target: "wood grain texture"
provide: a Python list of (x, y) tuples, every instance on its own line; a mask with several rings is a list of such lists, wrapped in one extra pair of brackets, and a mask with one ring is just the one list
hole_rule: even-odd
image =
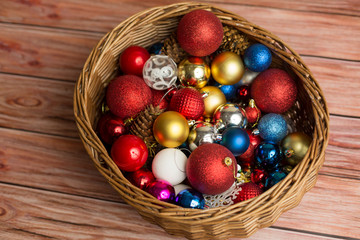
[[(101, 36), (101, 34), (93, 33), (84, 33), (76, 31), (55, 30), (45, 31), (41, 28), (24, 26), (13, 28), (13, 26), (6, 24), (0, 24), (0, 30), (2, 33), (0, 36), (0, 54), (5, 57), (0, 58), (0, 72), (4, 72), (49, 78), (76, 81), (81, 70), (84, 62), (93, 47)], [(360, 78), (360, 62), (356, 62), (305, 56), (304, 60), (309, 66), (324, 91), (329, 107), (330, 112), (335, 114), (355, 116), (360, 117), (360, 99), (357, 91), (352, 91), (357, 88), (360, 92), (360, 82), (356, 80)], [(341, 81), (341, 89), (339, 92), (339, 81)], [(24, 38), (17, 38), (20, 33)], [(73, 96), (69, 94), (69, 99)], [(340, 97), (343, 101), (338, 101)]]
[(9, 24), (0, 24), (0, 53), (2, 57), (0, 59), (0, 72), (12, 73), (57, 79), (62, 79), (76, 81), (83, 65), (92, 48), (101, 37), (102, 34), (77, 32), (66, 30), (39, 29), (38, 27), (31, 27), (27, 26), (15, 27)]
[(25, 77), (16, 75), (0, 74), (0, 126), (38, 132), (74, 137), (79, 137), (74, 120), (72, 108), (73, 102), (72, 98), (73, 94), (74, 84), (69, 82), (42, 79), (30, 77)]
[[(289, 9), (270, 8), (235, 4), (228, 4), (216, 3), (217, 6), (227, 9), (239, 15), (277, 35), (296, 51), (301, 54), (311, 55), (354, 60), (359, 60), (360, 42), (356, 40), (360, 38), (360, 22), (356, 16), (350, 16), (321, 13), (316, 12), (296, 11)], [(32, 0), (26, 0), (10, 2), (10, 0), (6, 0), (1, 3), (4, 7), (0, 6), (3, 12), (0, 11), (1, 21), (33, 24), (37, 25), (52, 26), (101, 32), (106, 32), (110, 30), (123, 20), (135, 13), (150, 7), (171, 3), (174, 1), (145, 1), (141, 2), (108, 0), (97, 3), (80, 0), (72, 1), (70, 0), (62, 1), (61, 5), (49, 0), (44, 3)], [(336, 2), (335, 5), (338, 6), (340, 2)], [(285, 19), (288, 24), (283, 24)], [(301, 5), (300, 1), (297, 5)]]
[[(184, 238), (171, 237), (158, 227), (142, 220), (133, 208), (125, 204), (109, 202), (93, 199), (50, 192), (0, 184), (2, 192), (0, 199), (0, 220), (2, 223), (0, 226), (0, 237), (3, 239), (70, 239), (72, 240), (79, 239), (183, 239)], [(257, 239), (261, 240), (266, 239), (301, 239), (305, 240), (324, 239), (336, 239), (331, 237), (317, 236), (306, 233), (274, 228), (266, 228), (253, 235), (250, 239)], [(291, 218), (291, 211), (285, 214)], [(312, 227), (319, 227), (321, 222)], [(298, 221), (298, 219), (290, 219), (293, 221)], [(335, 218), (332, 223), (336, 222)], [(356, 234), (354, 231), (352, 235)]]

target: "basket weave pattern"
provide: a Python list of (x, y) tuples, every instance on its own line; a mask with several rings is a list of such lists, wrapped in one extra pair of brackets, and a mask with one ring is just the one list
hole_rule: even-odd
[[(85, 64), (83, 70), (75, 87), (74, 100), (74, 110), (76, 121), (80, 136), (88, 153), (99, 171), (118, 192), (127, 203), (131, 205), (146, 219), (163, 227), (168, 233), (183, 236), (192, 239), (225, 239), (231, 237), (248, 237), (259, 229), (272, 225), (282, 213), (298, 205), (303, 195), (315, 185), (318, 172), (324, 161), (325, 151), (328, 141), (328, 136), (329, 115), (323, 94), (318, 84), (307, 67), (296, 53), (278, 38), (269, 32), (228, 11), (210, 5), (197, 3), (183, 3), (160, 7), (156, 7), (134, 15), (121, 23), (110, 32), (103, 37), (92, 51)], [(175, 205), (159, 201), (147, 193), (132, 185), (123, 175), (111, 159), (101, 141), (96, 134), (94, 130), (101, 113), (100, 109), (105, 95), (105, 89), (111, 79), (118, 74), (118, 59), (121, 52), (132, 44), (147, 47), (168, 37), (176, 28), (179, 21), (184, 14), (196, 9), (204, 9), (215, 13), (224, 25), (232, 26), (245, 34), (251, 39), (267, 46), (272, 50), (276, 64), (290, 73), (298, 84), (298, 96), (295, 105), (286, 113), (295, 123), (297, 129), (306, 133), (314, 139), (306, 156), (285, 179), (258, 197), (226, 207), (222, 207), (202, 210), (194, 209), (185, 209)]]

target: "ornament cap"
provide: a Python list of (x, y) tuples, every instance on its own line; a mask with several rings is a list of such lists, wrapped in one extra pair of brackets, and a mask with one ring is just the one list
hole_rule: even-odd
[(232, 160), (230, 157), (226, 157), (224, 160), (225, 165), (227, 166), (231, 166), (233, 161)]

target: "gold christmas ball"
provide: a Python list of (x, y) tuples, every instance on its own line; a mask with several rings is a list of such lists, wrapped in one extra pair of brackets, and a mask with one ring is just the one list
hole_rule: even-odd
[(291, 166), (295, 166), (303, 159), (307, 152), (312, 140), (310, 137), (305, 134), (301, 132), (296, 132), (289, 134), (282, 140), (281, 145), (282, 150), (285, 156), (285, 163), (286, 163)]
[(213, 86), (207, 86), (202, 88), (198, 91), (203, 95), (204, 95), (204, 102), (205, 106), (204, 117), (209, 118), (211, 118), (216, 109), (221, 105), (226, 103), (226, 98), (222, 91), (217, 87)]
[(238, 83), (241, 79), (245, 71), (245, 68), (242, 60), (240, 56), (232, 52), (223, 52), (215, 57), (211, 65), (211, 73), (214, 79), (219, 83), (223, 85), (232, 85)]
[(189, 57), (180, 62), (178, 69), (178, 77), (180, 81), (183, 86), (187, 86), (194, 87), (199, 89), (205, 86), (207, 83), (211, 74), (210, 68), (201, 57)]
[(168, 111), (159, 115), (154, 122), (153, 129), (153, 133), (155, 138), (158, 143), (165, 147), (171, 147), (169, 148), (177, 147), (187, 140), (189, 133), (189, 128), (188, 123), (185, 117), (179, 113), (174, 111)]

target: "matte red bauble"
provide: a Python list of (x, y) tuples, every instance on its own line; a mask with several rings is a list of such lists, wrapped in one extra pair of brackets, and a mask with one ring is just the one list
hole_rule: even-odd
[(178, 112), (188, 119), (199, 119), (202, 115), (204, 112), (205, 108), (204, 101), (201, 94), (195, 89), (193, 88), (184, 88), (179, 90), (178, 90), (171, 99), (170, 103), (169, 110)]
[(249, 106), (246, 107), (245, 110), (248, 122), (252, 124), (253, 124), (257, 123), (260, 118), (261, 114), (261, 112), (259, 108), (255, 105), (255, 102), (252, 98), (249, 103)]
[(133, 75), (123, 75), (125, 76), (120, 76), (111, 81), (107, 89), (106, 96), (106, 101), (109, 108), (112, 113), (123, 119), (134, 116), (138, 113), (144, 110), (146, 106), (152, 103), (152, 93), (150, 89), (146, 84), (143, 79), (137, 76)]
[(112, 146), (111, 151), (111, 156), (116, 165), (123, 171), (132, 172), (137, 170), (141, 168), (145, 163), (147, 159), (148, 155), (148, 151), (146, 145), (142, 139), (134, 135), (122, 135), (116, 140)]
[(185, 51), (191, 55), (200, 57), (209, 55), (217, 50), (221, 44), (223, 37), (223, 27), (218, 17), (214, 14), (208, 11), (204, 10), (195, 10), (183, 16), (178, 25), (177, 34), (177, 38), (180, 45)]
[(131, 46), (127, 48), (126, 48), (121, 55), (119, 61), (120, 67), (123, 73), (130, 75), (136, 75), (142, 77), (143, 69), (145, 63), (150, 57), (150, 55), (146, 49), (142, 47), (138, 46)]
[(155, 106), (159, 106), (161, 110), (162, 109), (167, 109), (169, 104), (165, 97), (163, 96), (166, 94), (166, 90), (159, 90), (151, 89), (153, 97), (152, 101), (152, 105)]
[(255, 101), (258, 108), (262, 111), (270, 113), (283, 113), (289, 109), (294, 103), (296, 99), (297, 93), (297, 87), (295, 82), (286, 71), (279, 69), (273, 69), (266, 70), (258, 75), (253, 82), (251, 88), (251, 96)]
[(139, 188), (144, 190), (149, 184), (155, 181), (155, 178), (152, 172), (148, 170), (144, 169), (139, 169), (134, 172), (130, 173), (127, 177), (128, 180), (134, 185)]
[(257, 196), (264, 192), (263, 191), (259, 186), (254, 183), (250, 182), (246, 183), (245, 183), (239, 186), (239, 191), (237, 197), (233, 200), (234, 202), (234, 204), (239, 202), (247, 200)]
[(186, 173), (188, 180), (192, 187), (193, 187), (201, 193), (213, 195), (219, 194), (225, 191), (231, 187), (235, 181), (234, 177), (234, 173), (237, 172), (237, 166), (235, 158), (229, 150), (223, 146), (218, 144), (208, 143), (210, 144), (204, 144), (200, 146), (193, 151), (188, 159), (186, 166)]
[(126, 133), (128, 131), (127, 130), (124, 123), (122, 119), (116, 116), (109, 112), (105, 114), (99, 119), (99, 121), (97, 126), (97, 130), (99, 134), (101, 139), (106, 143), (108, 144), (112, 144), (118, 137)]

